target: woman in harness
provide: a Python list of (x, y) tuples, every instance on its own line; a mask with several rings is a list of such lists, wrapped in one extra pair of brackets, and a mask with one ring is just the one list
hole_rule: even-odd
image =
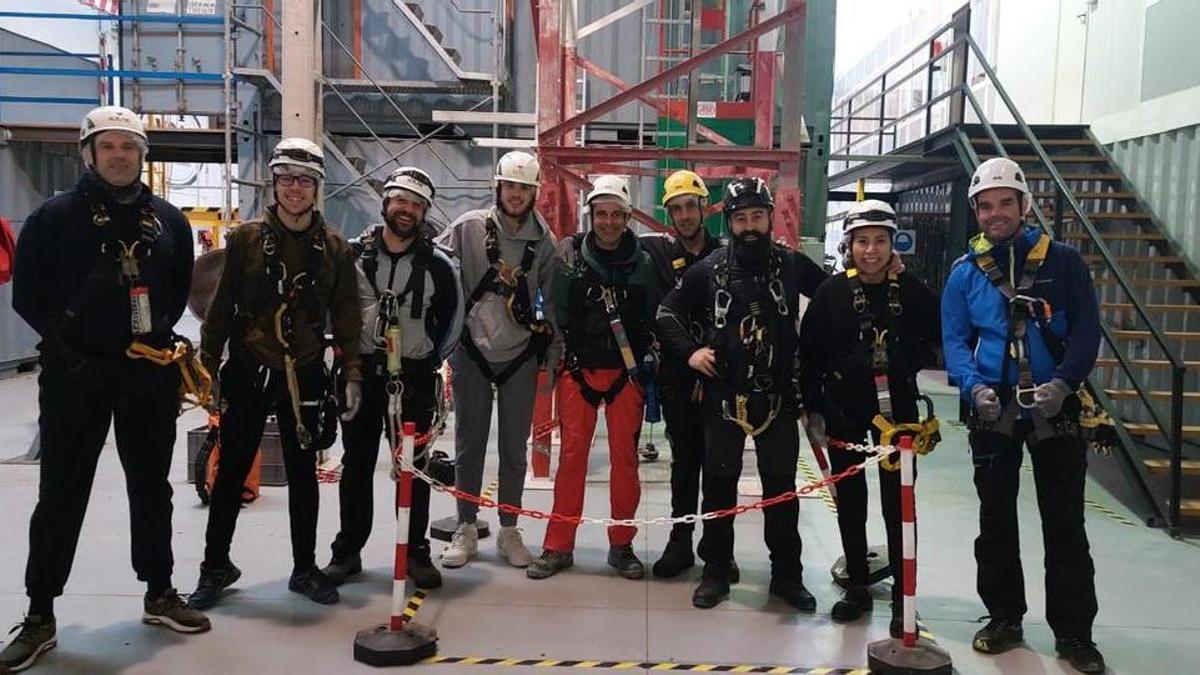
[[(875, 199), (856, 203), (844, 220), (842, 245), (846, 271), (824, 282), (807, 310), (801, 325), (802, 389), (810, 432), (816, 441), (828, 447), (832, 471), (838, 473), (866, 459), (864, 455), (848, 448), (848, 444), (863, 442), (869, 431), (875, 444), (894, 424), (915, 423), (919, 420), (917, 401), (921, 396), (916, 384), (916, 373), (929, 362), (940, 341), (938, 297), (913, 274), (892, 272), (893, 243), (897, 228), (895, 212), (889, 204)], [(866, 477), (860, 472), (837, 483), (837, 516), (849, 580), (844, 598), (833, 606), (831, 616), (837, 622), (852, 622), (871, 609), (873, 603), (869, 588), (866, 533), (867, 501)], [(893, 575), (891, 634), (898, 637), (901, 629), (902, 559), (899, 463), (884, 461), (879, 472), (882, 509), (886, 525), (889, 561)]]

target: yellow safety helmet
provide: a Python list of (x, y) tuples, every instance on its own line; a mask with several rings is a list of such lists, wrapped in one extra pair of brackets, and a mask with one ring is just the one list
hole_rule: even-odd
[(664, 207), (672, 199), (681, 195), (694, 195), (704, 199), (709, 198), (709, 192), (702, 178), (697, 174), (688, 170), (679, 170), (670, 175), (666, 180), (664, 186), (664, 192), (661, 203)]

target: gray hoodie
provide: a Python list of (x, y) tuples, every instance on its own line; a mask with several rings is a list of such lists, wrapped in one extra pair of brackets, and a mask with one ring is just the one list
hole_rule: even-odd
[[(493, 209), (472, 210), (462, 215), (437, 237), (436, 243), (456, 257), (459, 262), (464, 297), (469, 298), (490, 267), (485, 244), (487, 219), (490, 215), (500, 230), (499, 245), (501, 259), (513, 267), (520, 265), (527, 241), (538, 241), (533, 264), (524, 277), (532, 301), (541, 290), (543, 301), (542, 315), (552, 323), (554, 315), (550, 297), (550, 288), (553, 275), (556, 239), (537, 211), (530, 211), (515, 234), (511, 233), (503, 218)], [(526, 346), (531, 334), (529, 330), (512, 319), (504, 297), (488, 291), (471, 309), (465, 319), (465, 327), (482, 355), (491, 363), (505, 363), (519, 356)], [(552, 345), (548, 363), (554, 363), (555, 355), (559, 350)], [(556, 331), (555, 346), (561, 342)]]

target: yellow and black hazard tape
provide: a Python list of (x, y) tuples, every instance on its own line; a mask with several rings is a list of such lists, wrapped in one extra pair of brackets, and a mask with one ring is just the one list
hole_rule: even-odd
[(481, 497), (485, 498), (489, 498), (493, 497), (498, 487), (499, 479), (497, 478), (491, 481), (488, 485), (481, 493)]
[[(817, 482), (822, 479), (813, 469), (803, 457), (799, 455), (797, 465), (806, 482), (811, 483)], [(822, 500), (833, 514), (837, 516), (837, 508), (836, 501), (833, 497), (828, 487), (823, 487), (818, 492)]]
[(417, 590), (410, 598), (401, 614), (407, 622), (413, 619), (425, 600), (427, 593), (423, 590)]
[(868, 675), (870, 670), (863, 668), (820, 668), (768, 665), (697, 664), (666, 662), (538, 659), (521, 659), (515, 658), (434, 656), (421, 661), (422, 664), (536, 667), (553, 667), (585, 669), (639, 670), (685, 672), (761, 673), (770, 674), (823, 675)]
[[(1138, 524), (1122, 514), (1092, 499), (1085, 497), (1084, 502), (1086, 506), (1116, 522), (1128, 526), (1138, 527)], [(1022, 470), (1028, 473), (1033, 473), (1033, 468), (1027, 464), (1022, 464)]]

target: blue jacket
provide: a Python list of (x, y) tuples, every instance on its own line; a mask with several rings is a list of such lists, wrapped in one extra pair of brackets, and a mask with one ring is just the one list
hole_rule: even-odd
[[(973, 240), (973, 250), (955, 264), (943, 291), (942, 306), (943, 347), (949, 381), (958, 386), (963, 399), (970, 401), (972, 388), (977, 384), (1015, 386), (1018, 376), (1018, 365), (1011, 358), (1008, 373), (1002, 378), (1001, 373), (1008, 336), (1007, 301), (975, 263), (976, 256), (988, 250), (981, 236)], [(1045, 299), (1053, 310), (1049, 328), (1065, 342), (1065, 354), (1060, 363), (1052, 357), (1036, 320), (1027, 322), (1026, 346), (1035, 383), (1042, 384), (1056, 377), (1063, 379), (1071, 389), (1078, 388), (1094, 366), (1100, 344), (1099, 311), (1090, 274), (1080, 254), (1074, 249), (1059, 242), (1052, 242), (1032, 289), (1027, 294)], [(1028, 225), (1009, 241), (991, 247), (990, 253), (1015, 287), (1021, 281), (1025, 258), (1042, 233), (1039, 227)], [(1015, 247), (1015, 265), (1010, 267), (1010, 258)]]

